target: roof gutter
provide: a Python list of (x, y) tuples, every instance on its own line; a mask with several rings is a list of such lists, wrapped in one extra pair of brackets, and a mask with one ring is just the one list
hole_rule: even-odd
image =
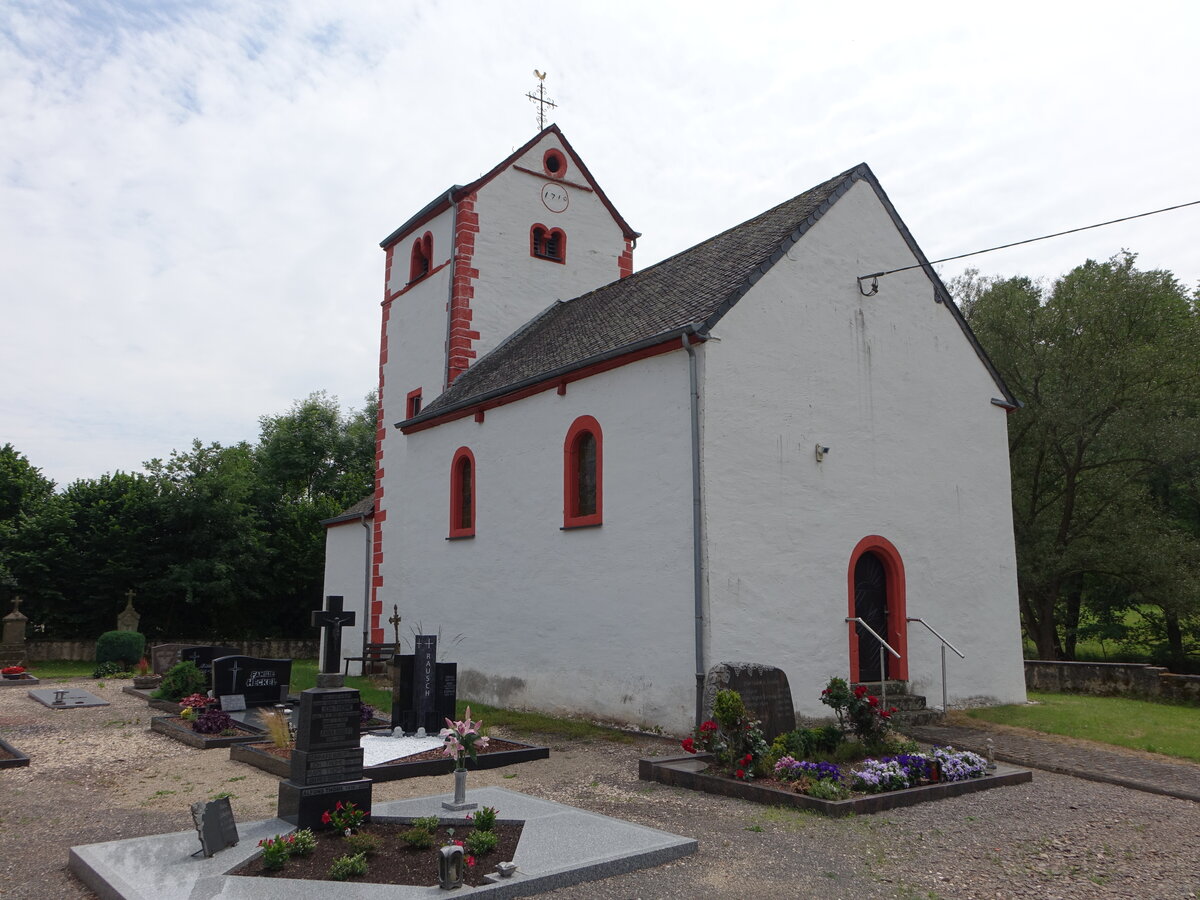
[(543, 372), (511, 384), (503, 386), (443, 407), (431, 409), (409, 419), (394, 423), (393, 427), (403, 429), (428, 423), (490, 402), (506, 396), (540, 384), (557, 382), (573, 372), (603, 363), (622, 356), (679, 339), (686, 334), (694, 334), (702, 340), (708, 336), (700, 330), (701, 325), (689, 324), (573, 363), (547, 372)]

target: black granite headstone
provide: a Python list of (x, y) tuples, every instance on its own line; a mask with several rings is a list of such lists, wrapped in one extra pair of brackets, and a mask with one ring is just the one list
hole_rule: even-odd
[(239, 838), (235, 820), (228, 797), (210, 801), (199, 801), (191, 805), (192, 817), (201, 842), (201, 851), (205, 857), (212, 857), (215, 853), (228, 847), (237, 845)]
[(416, 711), (418, 722), (425, 722), (435, 706), (436, 683), (435, 678), (437, 639), (436, 635), (416, 635), (414, 641), (415, 661), (413, 691), (413, 707)]
[(239, 649), (221, 646), (190, 646), (179, 649), (179, 661), (192, 661), (208, 680), (208, 686), (212, 687), (212, 666), (213, 660), (222, 657), (239, 654)]
[(392, 728), (399, 727), (409, 734), (424, 726), (428, 734), (435, 734), (445, 726), (445, 720), (456, 718), (456, 697), (457, 663), (435, 663), (433, 673), (433, 707), (421, 717), (415, 703), (417, 662), (416, 655), (401, 655), (393, 659)]
[(212, 661), (212, 688), (214, 696), (218, 698), (233, 694), (245, 695), (246, 705), (250, 707), (272, 705), (285, 701), (290, 681), (292, 661), (288, 659), (266, 659), (235, 655), (218, 658)]
[(321, 816), (324, 811), (333, 809), (337, 802), (355, 803), (358, 808), (370, 812), (372, 781), (363, 777), (363, 751), (360, 745), (361, 702), (358, 690), (339, 688), (313, 688), (301, 692), (295, 745), (291, 757), (290, 778), (280, 784), (278, 816), (299, 827), (323, 827)]

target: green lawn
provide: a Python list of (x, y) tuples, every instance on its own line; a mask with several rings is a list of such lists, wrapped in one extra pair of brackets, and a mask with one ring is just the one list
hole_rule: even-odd
[(1038, 701), (1038, 705), (1004, 706), (967, 710), (968, 717), (1009, 725), (1200, 761), (1200, 708), (1163, 704), (1123, 698), (1029, 692), (1029, 700)]

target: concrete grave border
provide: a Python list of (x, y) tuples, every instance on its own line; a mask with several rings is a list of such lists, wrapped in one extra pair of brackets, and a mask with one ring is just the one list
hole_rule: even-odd
[(233, 736), (211, 735), (197, 733), (188, 726), (179, 724), (175, 716), (157, 716), (151, 718), (150, 725), (151, 730), (192, 747), (203, 750), (227, 747), (246, 741), (260, 741), (266, 732), (242, 721), (234, 720), (235, 729), (242, 733)]
[[(258, 840), (290, 832), (293, 828), (279, 818), (238, 824), (239, 843), (207, 859), (189, 856), (200, 847), (196, 831), (191, 831), (74, 847), (69, 856), (69, 870), (105, 900), (158, 900), (163, 897), (220, 897), (224, 900), (412, 900), (448, 896), (439, 887), (383, 885), (342, 882), (233, 876), (226, 874), (259, 852)], [(698, 841), (500, 788), (467, 789), (469, 801), (496, 807), (504, 818), (524, 820), (523, 834), (514, 858), (518, 873), (488, 886), (461, 889), (463, 895), (505, 898), (522, 897), (663, 864), (693, 853)], [(440, 804), (452, 793), (376, 804), (371, 813), (387, 817), (445, 816)]]
[(30, 757), (0, 737), (0, 748), (10, 754), (12, 758), (0, 758), (0, 769), (27, 766), (30, 764)]

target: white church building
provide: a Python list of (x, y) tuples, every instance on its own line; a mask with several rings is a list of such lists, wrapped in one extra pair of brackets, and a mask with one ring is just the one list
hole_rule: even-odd
[[(458, 696), (499, 705), (587, 715), (682, 733), (695, 724), (700, 684), (709, 667), (723, 661), (756, 662), (784, 669), (799, 713), (820, 715), (819, 691), (833, 674), (864, 681), (879, 679), (878, 643), (847, 617), (862, 617), (900, 656), (887, 655), (885, 676), (940, 695), (940, 641), (916, 617), (949, 639), (967, 658), (948, 654), (950, 705), (1024, 701), (1006, 428), (1013, 398), (867, 165), (856, 166), (757, 216), (654, 266), (633, 272), (636, 237), (557, 126), (551, 125), (474, 183), (450, 187), (386, 238), (375, 495), (327, 522), (326, 594), (343, 595), (363, 626), (344, 646), (393, 640), (388, 618), (398, 606), (410, 648), (412, 627), (442, 635), (442, 657), (459, 663)], [(863, 274), (909, 267), (873, 282)]]

